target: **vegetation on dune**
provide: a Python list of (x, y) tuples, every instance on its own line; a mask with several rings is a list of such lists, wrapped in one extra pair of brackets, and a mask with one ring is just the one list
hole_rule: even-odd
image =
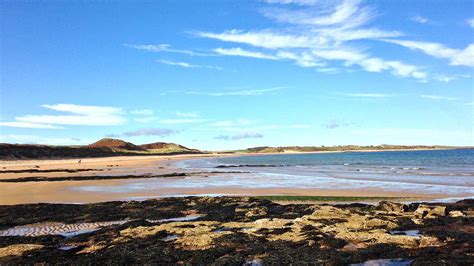
[(160, 142), (141, 145), (139, 146), (132, 143), (117, 139), (105, 138), (89, 145), (79, 146), (53, 146), (45, 145), (23, 144), (0, 144), (0, 159), (38, 159), (61, 158), (77, 158), (98, 157), (117, 156), (150, 155), (163, 155), (190, 154), (203, 153), (196, 149), (191, 149), (177, 144)]
[(344, 151), (370, 151), (377, 150), (375, 151), (392, 150), (405, 150), (428, 149), (457, 148), (462, 148), (460, 147), (455, 147), (434, 145), (430, 146), (422, 145), (415, 145), (411, 146), (405, 145), (387, 145), (373, 145), (367, 146), (351, 145), (329, 146), (292, 146), (272, 147), (266, 146), (249, 148), (244, 150), (233, 151), (233, 152), (248, 153), (282, 153), (289, 152), (305, 152)]

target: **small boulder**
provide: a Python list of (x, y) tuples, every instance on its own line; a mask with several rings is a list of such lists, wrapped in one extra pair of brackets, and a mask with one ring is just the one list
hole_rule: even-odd
[(404, 204), (400, 203), (386, 201), (382, 201), (377, 205), (376, 209), (380, 211), (393, 212), (404, 212)]
[(423, 218), (435, 218), (438, 216), (445, 216), (446, 214), (446, 207), (444, 206), (431, 206), (422, 204), (421, 203), (415, 211), (415, 214), (420, 216)]
[(454, 218), (459, 217), (463, 217), (465, 216), (464, 213), (458, 210), (454, 211), (450, 211), (449, 213), (449, 216)]
[(268, 211), (266, 207), (258, 207), (248, 210), (245, 214), (245, 216), (250, 218), (251, 217), (257, 217), (266, 216), (268, 213)]

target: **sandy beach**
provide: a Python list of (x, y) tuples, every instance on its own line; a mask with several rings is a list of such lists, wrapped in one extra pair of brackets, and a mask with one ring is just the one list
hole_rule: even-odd
[[(428, 193), (408, 191), (388, 191), (377, 189), (364, 189), (348, 187), (321, 189), (294, 187), (276, 188), (272, 187), (264, 188), (260, 187), (252, 188), (232, 185), (215, 187), (191, 187), (187, 186), (179, 187), (159, 186), (160, 182), (164, 184), (168, 182), (184, 182), (191, 178), (197, 179), (203, 182), (217, 173), (204, 173), (195, 174), (189, 169), (181, 169), (176, 164), (185, 160), (214, 156), (232, 156), (219, 154), (201, 154), (197, 155), (155, 156), (130, 156), (103, 158), (90, 158), (82, 159), (80, 163), (77, 159), (51, 160), (36, 160), (0, 161), (0, 180), (11, 179), (19, 179), (27, 177), (96, 177), (100, 179), (93, 180), (67, 181), (13, 182), (1, 182), (0, 187), (0, 201), (2, 205), (33, 203), (86, 203), (119, 200), (139, 200), (172, 196), (205, 195), (217, 196), (221, 195), (242, 196), (277, 195), (322, 196), (336, 196), (387, 197), (429, 199), (465, 196), (470, 195), (453, 195), (441, 193)], [(156, 175), (171, 174), (174, 173), (189, 173), (190, 177), (178, 177), (152, 178)], [(129, 175), (134, 177), (125, 179), (112, 179), (103, 180), (99, 178), (106, 176), (122, 176)], [(139, 189), (122, 189), (138, 185), (143, 186)], [(235, 174), (223, 172), (219, 175), (235, 175)], [(154, 186), (147, 187), (147, 182), (153, 182)]]

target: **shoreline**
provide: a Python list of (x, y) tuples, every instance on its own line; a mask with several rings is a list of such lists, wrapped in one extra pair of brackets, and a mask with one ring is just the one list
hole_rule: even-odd
[(314, 154), (337, 153), (364, 152), (381, 152), (412, 151), (451, 150), (474, 149), (474, 147), (454, 147), (448, 148), (423, 148), (405, 149), (363, 150), (350, 150), (328, 151), (314, 151), (302, 152), (298, 151), (276, 152), (263, 153), (249, 152), (226, 153), (225, 151), (212, 151), (208, 153), (193, 154), (161, 155), (135, 155), (99, 157), (71, 158), (58, 158), (24, 159), (4, 159), (0, 160), (0, 167), (26, 166), (35, 164), (42, 165), (54, 164), (60, 162), (66, 164), (72, 164), (76, 163), (80, 160), (84, 163), (88, 161), (106, 161), (113, 162), (126, 160), (127, 161), (150, 159), (159, 159), (180, 160), (213, 157), (234, 157), (247, 156), (274, 155), (297, 154)]
[[(84, 158), (80, 165), (76, 159), (60, 160), (33, 160), (14, 162), (9, 165), (0, 160), (0, 166), (6, 171), (17, 171), (8, 173), (0, 173), (0, 180), (28, 178), (37, 178), (42, 180), (27, 182), (0, 182), (0, 205), (6, 205), (32, 203), (87, 203), (108, 201), (159, 198), (188, 195), (193, 196), (213, 195), (218, 196), (264, 196), (275, 195), (298, 196), (334, 196), (357, 197), (387, 197), (421, 199), (430, 200), (457, 197), (469, 197), (473, 195), (465, 193), (436, 193), (405, 191), (393, 191), (376, 188), (354, 188), (350, 186), (340, 188), (308, 188), (294, 187), (252, 188), (231, 185), (212, 187), (158, 187), (148, 188), (145, 182), (155, 182), (160, 179), (166, 181), (173, 180), (178, 181), (188, 178), (212, 178), (213, 172), (206, 172), (197, 174), (191, 169), (179, 168), (178, 164), (184, 161), (212, 157), (233, 157), (259, 155), (272, 155), (259, 153), (245, 154), (203, 154), (160, 156), (125, 156), (98, 158)], [(120, 191), (124, 187), (137, 185), (144, 186), (141, 190)], [(236, 174), (236, 171), (222, 172), (217, 174)], [(47, 181), (48, 178), (65, 181)], [(104, 176), (108, 178), (99, 179)]]

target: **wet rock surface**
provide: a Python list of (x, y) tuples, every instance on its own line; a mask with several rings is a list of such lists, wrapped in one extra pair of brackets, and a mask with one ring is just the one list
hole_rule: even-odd
[[(395, 203), (383, 202), (376, 206), (363, 204), (313, 205), (280, 205), (270, 201), (246, 197), (187, 197), (143, 201), (117, 202), (78, 205), (72, 204), (39, 204), (8, 206), (0, 206), (0, 232), (11, 232), (19, 228), (42, 228), (41, 234), (17, 235), (4, 233), (0, 238), (0, 264), (36, 263), (111, 264), (150, 263), (158, 264), (235, 265), (313, 264), (345, 265), (350, 264), (371, 265), (375, 262), (401, 262), (416, 265), (472, 265), (474, 261), (474, 200), (466, 200), (451, 204), (429, 203), (404, 205)], [(84, 224), (95, 229), (65, 236), (54, 234), (54, 230), (82, 229)]]

